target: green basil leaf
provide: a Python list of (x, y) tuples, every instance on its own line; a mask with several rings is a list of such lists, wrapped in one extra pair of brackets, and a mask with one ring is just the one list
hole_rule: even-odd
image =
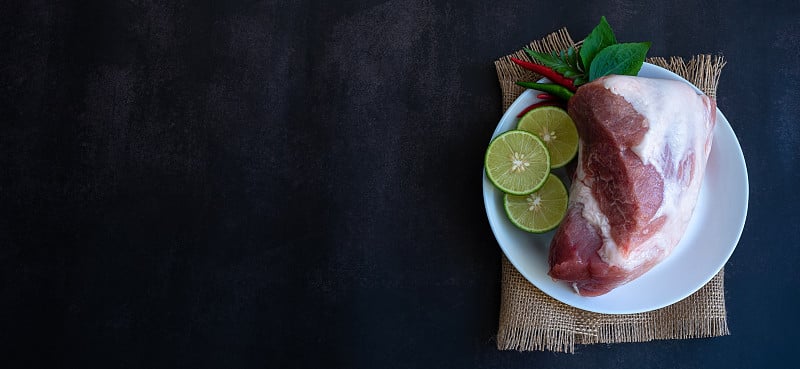
[[(615, 45), (617, 42), (613, 31), (603, 15), (600, 22), (584, 40), (583, 44), (580, 49), (580, 59), (584, 68), (584, 70), (591, 65), (591, 63), (598, 53), (607, 46)], [(591, 72), (590, 67), (588, 72)]]
[(525, 48), (525, 50), (531, 58), (567, 78), (572, 79), (585, 75), (583, 71), (576, 65), (577, 61), (575, 57), (576, 53), (573, 48), (570, 48), (566, 51), (556, 51), (551, 54), (538, 52)]
[(542, 53), (531, 50), (532, 49), (525, 48), (525, 50), (530, 57), (543, 65), (552, 69), (562, 66), (565, 64), (558, 56), (552, 54), (546, 53)]
[(598, 53), (591, 63), (589, 70), (589, 81), (592, 81), (603, 76), (612, 74), (623, 75), (637, 75), (643, 63), (650, 46), (650, 42), (644, 42), (640, 43), (625, 43), (612, 45), (605, 48)]

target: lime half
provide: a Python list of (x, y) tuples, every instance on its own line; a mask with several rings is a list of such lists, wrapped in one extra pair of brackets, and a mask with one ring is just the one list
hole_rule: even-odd
[(504, 199), (504, 207), (509, 218), (516, 226), (526, 231), (534, 233), (544, 233), (557, 227), (565, 216), (568, 203), (568, 192), (560, 179), (552, 174), (550, 174), (541, 189), (531, 194), (520, 196), (505, 194)]
[(490, 143), (485, 156), (485, 165), (487, 176), (492, 183), (503, 192), (516, 195), (523, 195), (531, 193), (543, 185), (550, 171), (550, 159), (548, 151), (542, 141), (532, 133), (519, 130), (511, 130), (498, 136)]
[(577, 152), (579, 139), (577, 130), (573, 121), (566, 112), (562, 108), (554, 106), (543, 106), (534, 109), (524, 115), (518, 123), (517, 129), (527, 131), (536, 135), (543, 141), (549, 152), (551, 159), (551, 168), (558, 168), (565, 165), (574, 158)]

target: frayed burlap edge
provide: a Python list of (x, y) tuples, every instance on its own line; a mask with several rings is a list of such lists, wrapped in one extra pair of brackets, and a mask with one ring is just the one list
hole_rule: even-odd
[[(497, 349), (526, 351), (535, 350), (574, 353), (576, 344), (640, 342), (662, 339), (681, 339), (722, 336), (730, 334), (727, 323), (724, 293), (724, 271), (720, 271), (711, 281), (695, 293), (679, 302), (658, 310), (636, 314), (610, 315), (588, 312), (564, 304), (544, 294), (523, 277), (503, 255), (501, 302), (497, 340)], [(658, 57), (649, 58), (648, 62), (668, 69), (683, 77), (714, 99), (716, 95), (720, 73), (726, 63), (721, 56), (699, 55), (687, 61), (679, 57), (662, 58)], [(504, 111), (525, 90), (514, 83), (519, 80), (535, 80), (541, 77), (518, 67), (509, 60), (510, 56), (529, 59), (522, 49), (512, 54), (498, 59), (495, 64), (502, 92)], [(527, 47), (537, 51), (562, 50), (574, 45), (581, 46), (573, 41), (565, 27), (540, 40), (531, 42)]]
[(711, 98), (716, 98), (717, 87), (722, 70), (726, 63), (722, 56), (714, 56), (705, 54), (692, 57), (687, 63), (683, 58), (673, 56), (668, 59), (661, 57), (656, 57), (648, 58), (649, 63), (660, 66), (673, 72), (681, 76), (696, 86)]

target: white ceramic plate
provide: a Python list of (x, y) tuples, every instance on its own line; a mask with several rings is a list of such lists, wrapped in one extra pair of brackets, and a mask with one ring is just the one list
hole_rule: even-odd
[[(545, 293), (560, 301), (580, 309), (601, 313), (614, 314), (636, 313), (653, 310), (678, 302), (693, 293), (708, 282), (724, 265), (736, 247), (744, 226), (748, 203), (748, 180), (745, 162), (739, 143), (729, 123), (718, 108), (713, 143), (705, 176), (696, 208), (685, 235), (668, 258), (639, 278), (604, 295), (597, 297), (583, 297), (576, 294), (566, 283), (552, 280), (548, 275), (548, 250), (554, 231), (539, 235), (527, 233), (516, 228), (508, 219), (503, 209), (502, 195), (483, 174), (483, 193), (488, 219), (492, 230), (503, 252), (524, 277)], [(535, 91), (527, 90), (511, 105), (500, 121), (492, 137), (516, 127), (517, 115), (526, 107), (538, 101)], [(671, 79), (686, 81), (679, 76), (661, 67), (645, 63), (638, 76)]]

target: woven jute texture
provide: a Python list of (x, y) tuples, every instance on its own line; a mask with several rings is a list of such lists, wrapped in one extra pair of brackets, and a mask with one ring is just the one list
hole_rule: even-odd
[[(522, 351), (539, 350), (574, 353), (576, 344), (639, 342), (662, 339), (682, 339), (728, 335), (724, 294), (724, 271), (720, 271), (709, 283), (685, 299), (672, 305), (653, 311), (635, 314), (609, 315), (590, 312), (574, 308), (558, 301), (543, 293), (523, 277), (503, 255), (502, 266), (502, 290), (497, 347), (501, 350), (518, 350)], [(649, 58), (648, 62), (668, 69), (685, 78), (714, 99), (720, 73), (726, 63), (721, 56), (699, 55), (687, 61), (679, 57), (663, 58)], [(520, 80), (536, 80), (541, 77), (518, 67), (509, 60), (509, 56), (528, 59), (523, 49), (500, 59), (495, 64), (503, 96), (504, 111), (525, 90), (513, 82)], [(565, 49), (576, 44), (565, 28), (527, 45), (532, 49), (546, 52)]]

